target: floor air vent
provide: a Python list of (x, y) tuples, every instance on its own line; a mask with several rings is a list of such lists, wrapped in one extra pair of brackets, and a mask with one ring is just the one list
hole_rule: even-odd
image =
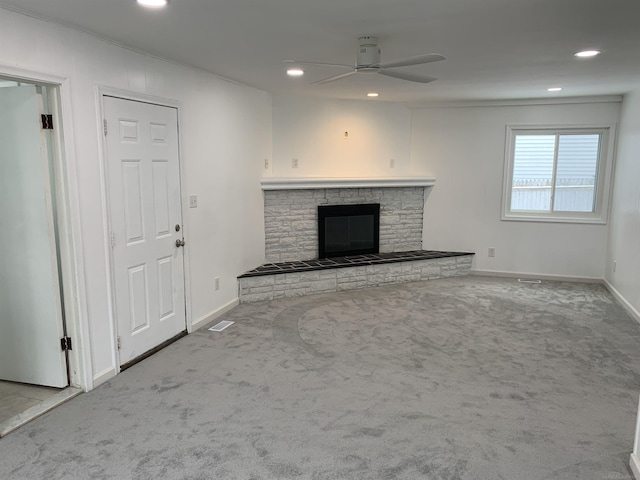
[(230, 321), (222, 321), (207, 330), (215, 332), (220, 332), (224, 330), (236, 322)]

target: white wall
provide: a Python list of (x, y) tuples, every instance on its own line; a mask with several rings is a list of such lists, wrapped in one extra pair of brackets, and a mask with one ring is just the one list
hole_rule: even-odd
[[(640, 266), (640, 89), (625, 96), (622, 108), (618, 142), (617, 158), (612, 202), (609, 243), (606, 264), (606, 279), (636, 313), (636, 317), (640, 318)], [(616, 261), (616, 272), (613, 271), (613, 261)]]
[[(275, 96), (273, 102), (273, 166), (266, 174), (278, 177), (375, 177), (419, 175), (410, 161), (410, 110), (404, 105), (377, 101), (321, 100), (295, 97)], [(292, 168), (292, 158), (297, 158), (299, 167)], [(395, 160), (395, 168), (390, 168), (390, 159)]]
[[(551, 124), (557, 125), (618, 124), (620, 103), (616, 101), (591, 103), (541, 104), (409, 109), (403, 105), (373, 101), (330, 101), (278, 96), (273, 100), (273, 163), (265, 175), (288, 177), (302, 176), (357, 177), (432, 175), (436, 176), (436, 186), (428, 191), (422, 247), (431, 249), (475, 251), (474, 269), (483, 271), (600, 279), (604, 278), (608, 225), (502, 221), (500, 217), (505, 147), (506, 124), (532, 125)], [(488, 258), (488, 247), (496, 248), (496, 258)], [(298, 158), (299, 169), (292, 169), (291, 158)], [(388, 168), (391, 157), (395, 160), (396, 169)], [(349, 131), (349, 139), (344, 138), (344, 131)]]
[[(72, 124), (65, 125), (67, 133), (75, 139), (72, 155), (77, 173), (78, 204), (86, 285), (86, 307), (91, 340), (91, 375), (102, 380), (110, 375), (114, 368), (108, 297), (101, 177), (95, 88), (99, 85), (180, 101), (181, 152), (187, 192), (199, 196), (198, 209), (187, 209), (189, 265), (193, 322), (204, 319), (237, 298), (237, 275), (263, 262), (264, 255), (262, 201), (259, 184), (264, 158), (271, 158), (271, 96), (264, 92), (227, 82), (209, 74), (136, 53), (72, 29), (0, 9), (0, 74), (19, 68), (69, 78)], [(214, 291), (214, 276), (221, 278), (221, 290)]]
[[(623, 102), (618, 139), (618, 147), (611, 213), (608, 249), (606, 259), (605, 279), (613, 291), (634, 316), (636, 320), (640, 320), (640, 157), (640, 89), (625, 95)], [(636, 478), (640, 478), (640, 407), (636, 425), (634, 447), (629, 463)], [(613, 268), (614, 260), (616, 264), (615, 272)]]
[[(501, 207), (506, 124), (534, 125), (549, 124), (609, 124), (618, 122), (620, 103), (607, 103), (542, 105), (487, 106), (448, 108), (417, 108), (413, 110), (411, 138), (411, 163), (422, 167), (437, 178), (426, 202), (423, 235), (423, 248), (467, 251), (475, 252), (474, 270), (576, 277), (603, 278), (608, 225), (567, 224), (531, 222), (501, 221)], [(487, 253), (489, 246), (496, 249), (496, 258), (489, 258)]]

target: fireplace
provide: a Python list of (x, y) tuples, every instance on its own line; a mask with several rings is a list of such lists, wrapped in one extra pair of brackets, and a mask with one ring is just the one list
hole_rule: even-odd
[(413, 185), (379, 185), (370, 181), (359, 186), (344, 182), (319, 186), (309, 184), (312, 180), (306, 179), (292, 188), (275, 180), (273, 187), (264, 179), (265, 261), (275, 263), (301, 261), (319, 258), (318, 206), (369, 204), (380, 203), (379, 232), (379, 253), (410, 251), (422, 249), (423, 221), (426, 187)]
[(379, 229), (380, 203), (372, 204), (340, 205), (318, 206), (318, 236), (319, 258), (325, 258), (375, 253), (379, 253)]

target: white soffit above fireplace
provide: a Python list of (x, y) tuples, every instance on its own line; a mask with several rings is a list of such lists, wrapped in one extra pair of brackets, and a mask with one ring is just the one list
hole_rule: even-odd
[(261, 181), (262, 190), (282, 190), (305, 189), (346, 188), (398, 187), (429, 187), (435, 184), (435, 177), (398, 177), (376, 178), (335, 178), (317, 177), (295, 178), (277, 178), (263, 178)]

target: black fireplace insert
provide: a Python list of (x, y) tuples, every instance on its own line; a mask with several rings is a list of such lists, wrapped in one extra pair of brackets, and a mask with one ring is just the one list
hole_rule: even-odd
[(379, 253), (379, 222), (380, 204), (358, 204), (354, 205), (318, 206), (319, 258), (326, 258), (375, 253)]

